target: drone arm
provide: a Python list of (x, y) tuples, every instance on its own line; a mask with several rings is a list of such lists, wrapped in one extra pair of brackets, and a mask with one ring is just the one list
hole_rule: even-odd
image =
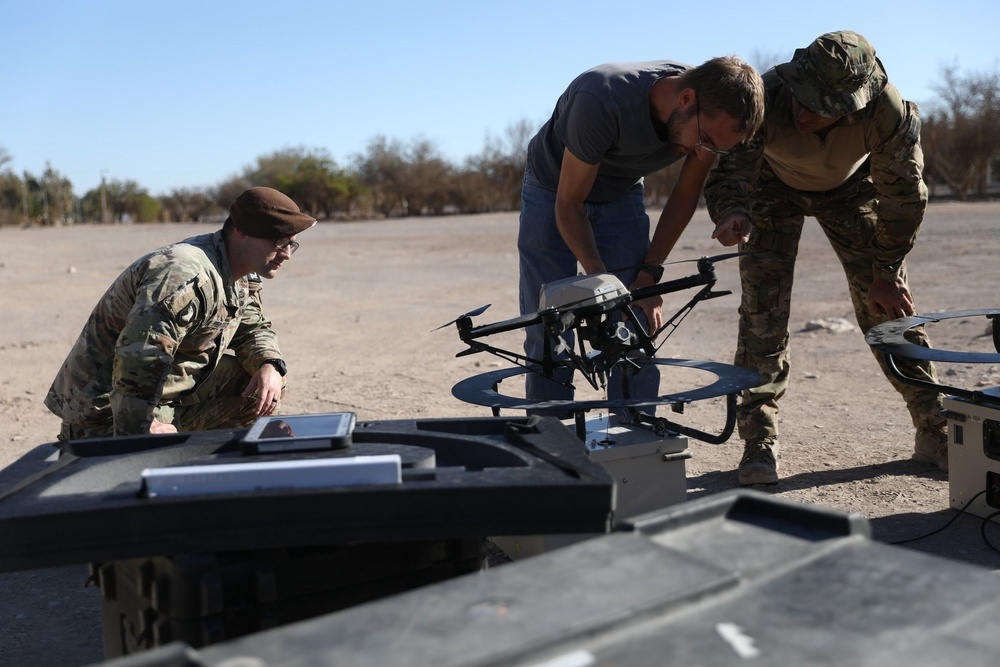
[[(670, 327), (675, 328), (680, 321), (690, 312), (697, 303), (713, 296), (712, 288), (716, 281), (716, 275), (713, 267), (710, 263), (703, 265), (699, 263), (699, 273), (694, 275), (654, 285), (648, 288), (642, 288), (631, 293), (632, 299), (638, 301), (650, 296), (674, 292), (699, 286), (704, 286), (688, 302), (671, 317), (665, 321), (652, 333), (647, 335), (640, 325), (636, 327), (639, 345), (648, 356), (654, 356), (657, 348), (654, 341), (665, 330)], [(632, 316), (631, 309), (626, 308), (627, 312)]]
[(697, 274), (669, 281), (658, 283), (648, 287), (637, 289), (631, 293), (631, 301), (638, 301), (653, 296), (680, 291), (703, 285), (707, 285), (714, 284), (717, 279), (713, 268), (709, 267), (709, 271), (701, 271)]
[[(655, 336), (649, 335), (643, 326), (641, 321), (635, 314), (631, 306), (624, 307), (624, 316), (627, 321), (632, 324), (637, 340), (637, 348), (642, 350), (647, 356), (651, 357), (655, 355), (656, 349), (654, 341)], [(661, 326), (656, 332), (657, 334), (664, 328)]]
[[(539, 374), (546, 378), (553, 379), (557, 368), (567, 368), (579, 370), (588, 380), (594, 389), (598, 389), (597, 384), (588, 375), (589, 370), (582, 355), (578, 355), (571, 349), (567, 350), (566, 359), (556, 360), (551, 347), (553, 342), (546, 336), (545, 344), (546, 348), (541, 359), (532, 358), (522, 354), (501, 348), (473, 339), (462, 338), (470, 347), (457, 353), (456, 357), (467, 356), (483, 352), (488, 353)], [(566, 382), (565, 387), (574, 388), (572, 382)]]
[(705, 286), (700, 290), (669, 319), (663, 323), (661, 327), (650, 337), (654, 339), (658, 337), (662, 332), (668, 328), (676, 329), (679, 324), (693, 309), (696, 304), (704, 300), (726, 294), (711, 291), (714, 283)]
[(483, 325), (466, 329), (459, 328), (460, 337), (464, 342), (469, 343), (474, 339), (485, 337), (541, 323), (542, 319), (541, 313), (532, 313), (495, 323)]

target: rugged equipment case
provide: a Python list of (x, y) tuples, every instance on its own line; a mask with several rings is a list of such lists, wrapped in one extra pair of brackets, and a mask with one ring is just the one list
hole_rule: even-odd
[(975, 401), (962, 397), (945, 396), (943, 400), (944, 413), (948, 420), (949, 495), (951, 508), (966, 511), (977, 516), (1000, 522), (1000, 402), (995, 398), (996, 390), (991, 389), (990, 401)]
[[(74, 441), (39, 446), (0, 473), (0, 572), (89, 562), (102, 591), (106, 655), (112, 656), (178, 639), (198, 646), (336, 609), (480, 568), (486, 537), (493, 534), (607, 532), (612, 526), (615, 491), (613, 481), (601, 465), (590, 461), (575, 434), (553, 418), (488, 418), (358, 422), (350, 447), (320, 452), (249, 456), (240, 450), (244, 429)], [(141, 479), (143, 469), (225, 463), (390, 454), (402, 458), (402, 481), (398, 484), (296, 489), (270, 488), (247, 492), (164, 497), (143, 497)]]
[(696, 665), (718, 667), (734, 665), (892, 667), (994, 667), (1000, 663), (1000, 580), (990, 570), (871, 541), (867, 522), (859, 516), (774, 498), (760, 492), (746, 490), (714, 495), (639, 517), (613, 533), (471, 576), (460, 577), (317, 618), (197, 650), (175, 644), (115, 663), (115, 667), (219, 667), (237, 663), (274, 667), (316, 665), (401, 667), (433, 665), (437, 667), (472, 666)]
[[(691, 458), (687, 437), (668, 433), (659, 435), (650, 430), (629, 424), (621, 424), (615, 414), (599, 414), (584, 421), (585, 449), (591, 460), (601, 464), (614, 479), (616, 487), (616, 516), (626, 518), (656, 510), (685, 501), (687, 496), (686, 460)], [(513, 560), (529, 557), (586, 539), (594, 538), (597, 534), (556, 534), (552, 535), (522, 535), (492, 536), (492, 542)], [(574, 427), (574, 420), (563, 420), (567, 427)]]

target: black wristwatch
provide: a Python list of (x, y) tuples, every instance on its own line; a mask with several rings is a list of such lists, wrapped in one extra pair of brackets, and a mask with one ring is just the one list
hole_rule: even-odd
[(262, 365), (265, 364), (270, 364), (274, 366), (281, 376), (285, 376), (287, 372), (287, 366), (283, 359), (269, 359), (264, 361)]
[(644, 263), (638, 266), (639, 271), (647, 273), (653, 277), (655, 283), (659, 282), (664, 272), (664, 267), (661, 265), (655, 265)]

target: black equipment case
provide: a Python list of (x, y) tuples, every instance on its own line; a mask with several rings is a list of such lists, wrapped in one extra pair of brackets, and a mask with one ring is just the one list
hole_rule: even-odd
[(114, 667), (220, 667), (237, 663), (289, 667), (316, 665), (401, 667), (495, 665), (511, 666), (668, 665), (729, 666), (733, 665), (891, 667), (994, 667), (1000, 663), (1000, 579), (986, 569), (871, 541), (864, 518), (742, 490), (707, 497), (637, 517), (616, 532), (467, 577), (456, 578), (310, 620), (196, 650), (177, 644), (158, 648), (139, 660), (124, 659)]
[[(349, 447), (288, 454), (247, 455), (240, 446), (245, 431), (215, 431), (77, 441), (39, 446), (0, 473), (0, 572), (90, 562), (94, 580), (101, 586), (106, 657), (116, 656), (178, 640), (197, 647), (328, 612), (481, 569), (487, 536), (505, 534), (607, 532), (613, 521), (614, 483), (603, 467), (590, 461), (575, 434), (553, 418), (489, 418), (358, 422)], [(248, 491), (153, 497), (143, 493), (143, 470), (190, 466), (386, 455), (399, 455), (402, 467), (400, 483), (308, 488), (262, 488)]]

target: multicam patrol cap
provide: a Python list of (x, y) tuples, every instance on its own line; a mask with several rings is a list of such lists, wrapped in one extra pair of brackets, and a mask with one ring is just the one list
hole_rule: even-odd
[(230, 210), (230, 217), (235, 227), (248, 236), (269, 239), (279, 239), (293, 236), (311, 227), (316, 223), (315, 219), (301, 212), (299, 208), (289, 197), (274, 189), (266, 187), (253, 187), (243, 192), (233, 203)]
[(830, 117), (839, 117), (860, 110), (881, 93), (887, 82), (887, 75), (881, 63), (875, 55), (875, 49), (864, 37), (852, 31), (838, 31), (822, 35), (805, 49), (797, 49), (791, 61), (775, 66), (775, 71), (790, 89), (795, 98), (814, 113)]

